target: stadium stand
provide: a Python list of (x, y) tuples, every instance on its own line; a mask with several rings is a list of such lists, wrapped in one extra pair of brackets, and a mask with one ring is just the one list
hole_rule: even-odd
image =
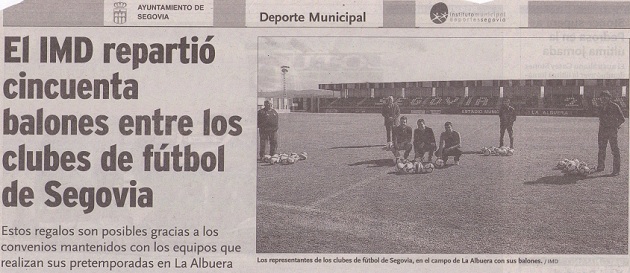
[(535, 96), (530, 96), (528, 97), (524, 96), (512, 96), (514, 97), (510, 97), (510, 103), (515, 109), (530, 108), (534, 108), (538, 107), (538, 98)]
[(336, 100), (335, 100), (330, 103), (330, 106), (337, 107), (356, 107), (366, 98), (346, 98), (344, 99), (340, 98)]
[(361, 106), (368, 107), (379, 106), (379, 107), (383, 105), (385, 98), (367, 98), (359, 105)]
[[(422, 110), (458, 114), (495, 114), (504, 98), (510, 98), (511, 104), (523, 115), (596, 116), (600, 101), (599, 97), (605, 89), (613, 93), (614, 101), (618, 103), (627, 116), (629, 104), (628, 97), (629, 79), (554, 79), (538, 80), (495, 80), (400, 82), (348, 84), (321, 84), (319, 89), (338, 91), (344, 95), (340, 98), (331, 99), (322, 99), (320, 112), (367, 112), (378, 113), (387, 96), (393, 96), (403, 113)], [(350, 89), (343, 86), (354, 86)]]
[(472, 96), (474, 97), (467, 97), (464, 101), (461, 106), (463, 107), (482, 108), (495, 108), (499, 105), (497, 105), (499, 97), (476, 96)]
[(461, 101), (463, 97), (451, 96), (433, 96), (429, 97), (418, 97), (413, 99), (409, 101), (409, 107), (421, 109), (431, 109), (449, 107), (457, 106)]
[(549, 97), (545, 97), (544, 102), (544, 108), (563, 109), (568, 109), (566, 108), (575, 109), (584, 109), (583, 101), (583, 97), (579, 95), (578, 96), (566, 95), (554, 95)]

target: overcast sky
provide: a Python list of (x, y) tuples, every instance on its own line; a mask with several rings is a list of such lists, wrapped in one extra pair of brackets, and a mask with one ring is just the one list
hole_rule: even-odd
[[(458, 80), (532, 79), (565, 78), (628, 78), (628, 42), (624, 40), (588, 41), (556, 41), (546, 38), (534, 39), (530, 38), (397, 38), (353, 37), (261, 37), (259, 41), (258, 76), (258, 91), (282, 91), (282, 75), (280, 67), (285, 65), (290, 67), (287, 77), (287, 90), (315, 89), (322, 83), (376, 82)], [(606, 65), (606, 67), (595, 67), (599, 65)]]

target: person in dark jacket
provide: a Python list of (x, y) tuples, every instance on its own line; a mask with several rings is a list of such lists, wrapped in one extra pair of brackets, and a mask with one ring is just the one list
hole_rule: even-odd
[(260, 109), (257, 114), (257, 122), (259, 133), (260, 138), (259, 143), (259, 157), (260, 159), (264, 158), (267, 142), (269, 142), (270, 150), (270, 155), (276, 154), (277, 144), (277, 134), (279, 122), (278, 113), (273, 109), (271, 101), (264, 101), (264, 108)]
[(400, 109), (398, 105), (394, 101), (393, 96), (389, 96), (386, 101), (382, 108), (382, 115), (384, 118), (384, 124), (386, 129), (387, 149), (392, 145), (392, 129), (397, 125), (396, 123), (400, 114)]
[(444, 165), (448, 160), (449, 155), (454, 157), (455, 166), (460, 164), (460, 158), (463, 153), (461, 149), (462, 147), (460, 134), (457, 131), (453, 130), (453, 126), (450, 121), (445, 123), (445, 132), (441, 133), (440, 140), (440, 146), (437, 152), (438, 156), (444, 160)]
[(419, 158), (422, 162), (425, 154), (428, 153), (428, 162), (431, 162), (433, 154), (436, 149), (436, 142), (434, 133), (432, 128), (426, 126), (424, 119), (418, 119), (417, 124), (418, 128), (414, 130), (414, 141), (413, 143), (415, 160)]
[(596, 171), (600, 172), (604, 170), (605, 166), (606, 149), (609, 142), (610, 144), (611, 150), (613, 157), (613, 170), (611, 174), (613, 176), (618, 176), (620, 172), (620, 149), (618, 145), (618, 140), (617, 135), (621, 125), (625, 122), (625, 119), (622, 111), (619, 105), (612, 101), (612, 94), (608, 91), (603, 91), (601, 96), (602, 104), (599, 109), (599, 120), (598, 143), (598, 165)]
[(500, 142), (499, 147), (504, 147), (504, 136), (506, 129), (510, 140), (510, 148), (514, 148), (513, 124), (516, 119), (516, 112), (514, 108), (510, 104), (510, 98), (504, 98), (503, 103), (499, 109), (500, 127)]
[(392, 133), (393, 147), (392, 151), (395, 157), (398, 159), (400, 158), (400, 149), (405, 151), (404, 155), (404, 159), (408, 159), (408, 157), (413, 147), (411, 142), (412, 140), (412, 128), (406, 125), (407, 123), (407, 118), (403, 115), (400, 119), (400, 124), (392, 129)]

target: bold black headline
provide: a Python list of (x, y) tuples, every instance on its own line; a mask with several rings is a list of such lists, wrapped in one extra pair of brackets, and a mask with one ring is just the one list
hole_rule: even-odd
[[(3, 110), (3, 137), (18, 136), (22, 143), (16, 147), (5, 144), (2, 153), (2, 167), (5, 172), (85, 172), (94, 169), (93, 163), (97, 161), (99, 170), (107, 172), (118, 171), (129, 172), (135, 160), (133, 152), (122, 149), (115, 143), (107, 144), (98, 151), (56, 149), (54, 143), (34, 145), (23, 136), (104, 136), (113, 131), (122, 136), (189, 136), (193, 133), (194, 123), (192, 116), (164, 112), (158, 107), (151, 113), (132, 115), (121, 113), (119, 119), (112, 121), (108, 115), (90, 113), (61, 115), (48, 113), (44, 108), (25, 110), (21, 107), (20, 111), (8, 107)], [(31, 37), (5, 36), (4, 57), (5, 75), (11, 75), (10, 64), (29, 63), (34, 60), (41, 64), (77, 64), (86, 63), (102, 58), (96, 62), (104, 64), (116, 63), (125, 64), (130, 63), (132, 71), (145, 64), (184, 64), (211, 65), (215, 59), (215, 47), (210, 43), (214, 36), (198, 37), (182, 37), (175, 43), (104, 43), (102, 55), (95, 52), (93, 43), (88, 37), (39, 37), (38, 50), (30, 51)], [(91, 100), (87, 104), (100, 100), (139, 100), (139, 82), (135, 79), (125, 79), (117, 71), (106, 77), (97, 77), (90, 79), (58, 78), (31, 78), (26, 71), (18, 71), (15, 76), (6, 77), (3, 84), (3, 95), (6, 100)], [(45, 183), (44, 190), (48, 197), (44, 204), (49, 207), (71, 207), (80, 206), (86, 214), (92, 212), (95, 207), (153, 207), (153, 190), (148, 187), (136, 187), (139, 183), (132, 179), (126, 187), (65, 187), (59, 181), (51, 180)], [(197, 150), (191, 145), (161, 143), (144, 143), (140, 152), (142, 172), (224, 172), (225, 144), (212, 149)], [(242, 133), (241, 117), (237, 115), (213, 115), (209, 109), (203, 109), (203, 136), (223, 136), (236, 137)], [(32, 207), (35, 196), (33, 189), (14, 180), (7, 186), (3, 187), (2, 200), (4, 207)], [(34, 52), (40, 53), (36, 58), (30, 58)]]
[[(182, 64), (211, 64), (215, 58), (215, 47), (210, 43), (214, 36), (207, 36), (200, 41), (200, 37), (192, 36), (189, 41), (188, 37), (181, 37), (178, 43), (148, 43), (103, 43), (102, 63), (108, 64), (114, 61), (125, 64), (131, 62), (133, 69), (137, 69), (140, 65), (145, 63), (160, 64), (178, 62)], [(92, 60), (94, 53), (94, 47), (92, 41), (86, 37), (66, 37), (62, 39), (54, 37), (39, 37), (39, 63), (86, 63)], [(30, 37), (5, 36), (4, 63), (30, 63)]]

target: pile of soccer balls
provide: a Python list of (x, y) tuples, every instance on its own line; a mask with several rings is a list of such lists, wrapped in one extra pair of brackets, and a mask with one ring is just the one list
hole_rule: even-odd
[(411, 173), (420, 174), (429, 173), (433, 172), (435, 166), (429, 162), (425, 163), (418, 161), (411, 161), (404, 159), (400, 159), (396, 158), (395, 171), (402, 174), (413, 174)]
[(486, 156), (491, 156), (489, 155), (498, 156), (512, 156), (514, 153), (514, 149), (507, 147), (484, 147), (481, 149), (481, 153)]
[(568, 159), (564, 159), (556, 164), (556, 170), (560, 170), (564, 173), (570, 175), (578, 175), (587, 176), (595, 171), (595, 169), (590, 168), (586, 162), (582, 162), (577, 159), (570, 160)]
[(306, 152), (302, 152), (300, 153), (288, 153), (274, 154), (273, 156), (267, 155), (264, 156), (262, 160), (263, 162), (271, 164), (275, 164), (288, 165), (293, 164), (301, 160), (305, 160), (308, 158), (308, 154)]

